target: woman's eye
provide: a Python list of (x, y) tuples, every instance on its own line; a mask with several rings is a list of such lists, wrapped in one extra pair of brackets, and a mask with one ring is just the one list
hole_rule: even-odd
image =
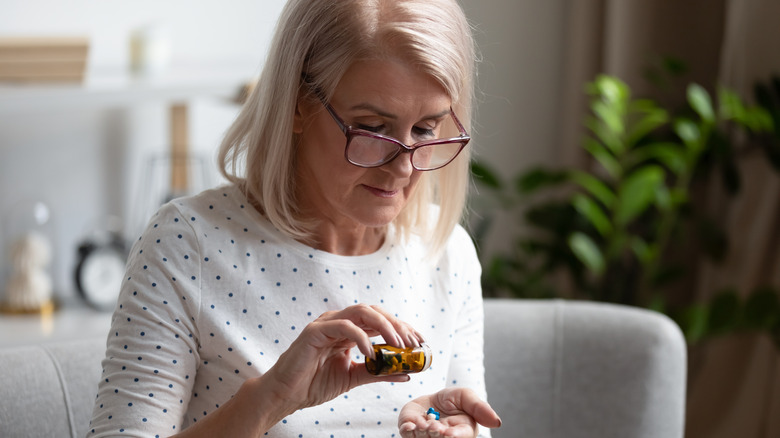
[(359, 124), (355, 126), (358, 129), (367, 131), (375, 133), (378, 133), (383, 130), (384, 126), (384, 125), (373, 126), (369, 125), (363, 125)]
[(419, 127), (415, 126), (413, 129), (414, 133), (416, 136), (429, 138), (434, 136), (434, 130), (431, 128), (427, 128)]

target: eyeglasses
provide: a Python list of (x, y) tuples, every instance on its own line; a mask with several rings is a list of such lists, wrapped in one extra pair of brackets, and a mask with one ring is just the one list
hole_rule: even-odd
[(419, 171), (427, 171), (439, 169), (453, 161), (471, 139), (451, 108), (449, 112), (460, 133), (460, 137), (437, 139), (419, 142), (410, 146), (392, 137), (347, 125), (337, 114), (331, 105), (321, 100), (324, 106), (346, 136), (345, 157), (351, 164), (361, 167), (368, 168), (378, 167), (390, 162), (402, 153), (411, 153), (411, 161), (413, 168)]

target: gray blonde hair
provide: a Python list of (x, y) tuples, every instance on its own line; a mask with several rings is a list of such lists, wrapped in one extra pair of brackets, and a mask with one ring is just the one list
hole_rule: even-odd
[[(303, 76), (327, 100), (332, 94), (344, 73), (357, 60), (398, 57), (438, 81), (452, 99), (452, 107), (468, 131), (471, 127), (475, 54), (474, 44), (466, 17), (456, 0), (289, 0), (282, 11), (267, 59), (257, 85), (236, 120), (227, 133), (219, 151), (222, 174), (230, 181), (239, 185), (258, 203), (263, 215), (280, 231), (298, 240), (309, 240), (312, 225), (299, 215), (295, 197), (295, 136), (293, 132), (293, 118), (299, 97), (310, 93), (303, 85)], [(413, 195), (394, 222), (398, 238), (408, 238), (411, 232), (427, 238), (433, 254), (439, 253), (464, 212), (469, 183), (470, 145), (449, 165), (436, 171), (424, 172)], [(433, 212), (435, 203), (439, 205), (437, 217)]]

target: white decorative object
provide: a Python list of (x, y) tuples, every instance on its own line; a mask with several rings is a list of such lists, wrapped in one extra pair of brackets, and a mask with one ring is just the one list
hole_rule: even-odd
[(4, 245), (0, 250), (0, 256), (4, 256), (1, 265), (3, 277), (0, 283), (0, 312), (13, 313), (34, 313), (49, 314), (56, 308), (55, 304), (50, 266), (56, 253), (53, 246), (56, 241), (52, 217), (52, 212), (46, 203), (35, 200), (22, 200), (7, 210), (2, 218)]
[(141, 76), (155, 76), (164, 72), (168, 67), (170, 56), (170, 39), (168, 31), (164, 25), (158, 24), (143, 27), (136, 30), (131, 34), (130, 41), (130, 64), (132, 72)]
[(47, 268), (51, 260), (51, 247), (47, 237), (35, 232), (31, 232), (24, 235), (11, 245), (10, 253), (11, 273), (6, 288), (4, 308), (12, 312), (35, 312), (40, 311), (44, 308), (51, 305), (52, 293), (52, 283)]

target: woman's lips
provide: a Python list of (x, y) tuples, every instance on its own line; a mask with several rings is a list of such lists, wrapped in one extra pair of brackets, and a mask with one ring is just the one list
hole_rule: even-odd
[(392, 190), (390, 191), (366, 185), (363, 185), (367, 190), (373, 194), (378, 197), (385, 198), (391, 198), (395, 196), (400, 190)]

